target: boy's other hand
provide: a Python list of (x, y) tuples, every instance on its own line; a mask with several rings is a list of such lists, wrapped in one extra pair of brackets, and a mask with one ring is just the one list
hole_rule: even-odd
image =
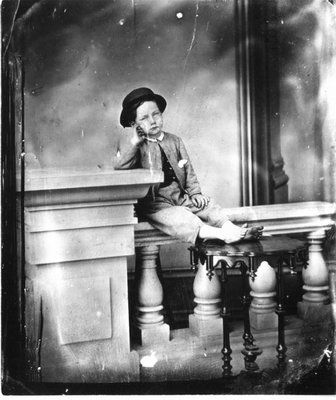
[(196, 194), (191, 197), (192, 202), (195, 206), (201, 210), (205, 208), (208, 204), (210, 200), (209, 197), (205, 196), (201, 194)]

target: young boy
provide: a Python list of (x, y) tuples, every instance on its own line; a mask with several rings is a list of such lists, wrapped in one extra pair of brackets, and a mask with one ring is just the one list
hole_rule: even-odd
[(156, 228), (180, 240), (194, 244), (199, 240), (214, 239), (229, 243), (245, 240), (260, 239), (263, 227), (242, 228), (230, 222), (223, 209), (211, 201), (207, 196), (203, 195), (189, 157), (181, 138), (175, 135), (163, 131), (163, 120), (162, 116), (167, 104), (165, 99), (148, 88), (138, 88), (129, 93), (123, 100), (120, 122), (123, 127), (133, 127), (133, 134), (129, 144), (118, 156), (114, 169), (126, 169), (137, 168), (158, 169), (164, 171), (164, 182), (152, 187), (146, 197), (140, 200), (137, 209), (137, 213), (148, 221)]

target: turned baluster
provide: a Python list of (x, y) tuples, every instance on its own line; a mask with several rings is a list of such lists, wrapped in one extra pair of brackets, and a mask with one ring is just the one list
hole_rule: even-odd
[(257, 269), (255, 279), (249, 279), (249, 283), (251, 290), (250, 294), (252, 298), (250, 309), (250, 320), (251, 326), (255, 329), (268, 329), (277, 327), (277, 317), (275, 313), (276, 303), (275, 299), (276, 293), (276, 271), (271, 267), (267, 261), (262, 261)]
[(325, 230), (321, 230), (309, 233), (307, 237), (309, 246), (308, 249), (308, 264), (302, 270), (303, 288), (305, 292), (302, 298), (302, 301), (298, 303), (298, 315), (305, 320), (317, 321), (325, 319), (327, 315), (330, 315), (330, 306), (326, 306), (329, 302), (329, 296), (328, 291), (329, 287), (328, 283), (328, 269), (323, 254), (323, 243), (326, 236)]
[(145, 246), (140, 248), (138, 254), (137, 267), (137, 292), (136, 315), (136, 326), (140, 335), (140, 340), (142, 345), (149, 344), (160, 341), (169, 341), (169, 326), (164, 323), (163, 306), (163, 289), (157, 273), (159, 252), (159, 245)]
[(193, 285), (194, 301), (196, 305), (194, 309), (194, 313), (189, 316), (189, 327), (192, 332), (198, 336), (220, 335), (222, 331), (222, 322), (220, 317), (221, 305), (221, 284), (217, 274), (213, 271), (210, 277), (206, 263), (199, 263)]

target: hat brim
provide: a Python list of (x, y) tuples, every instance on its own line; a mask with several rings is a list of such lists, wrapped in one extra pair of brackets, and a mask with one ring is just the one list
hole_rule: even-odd
[(134, 100), (125, 107), (122, 110), (120, 117), (120, 123), (125, 129), (125, 127), (129, 127), (131, 126), (130, 115), (130, 107), (136, 105), (134, 104), (139, 104), (139, 105), (146, 101), (155, 101), (161, 113), (165, 110), (167, 103), (165, 99), (160, 95), (156, 94), (152, 93), (154, 94), (147, 94), (139, 97)]

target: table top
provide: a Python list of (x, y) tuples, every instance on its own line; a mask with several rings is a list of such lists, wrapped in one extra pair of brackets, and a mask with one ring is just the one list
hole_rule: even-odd
[(257, 241), (243, 241), (230, 244), (226, 244), (222, 242), (214, 241), (207, 241), (195, 246), (191, 248), (205, 255), (222, 256), (256, 256), (286, 254), (295, 253), (306, 248), (307, 244), (303, 241), (286, 236), (280, 235), (282, 236), (265, 236)]

